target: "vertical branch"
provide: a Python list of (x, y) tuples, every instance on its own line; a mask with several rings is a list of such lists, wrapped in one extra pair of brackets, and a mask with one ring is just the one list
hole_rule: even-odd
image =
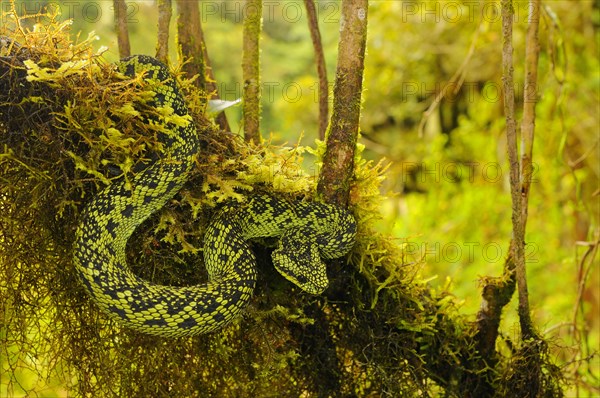
[[(203, 57), (205, 66), (206, 78), (206, 92), (210, 95), (209, 99), (219, 99), (218, 90), (215, 77), (211, 66), (211, 62), (209, 57), (208, 52), (201, 24), (200, 25), (200, 38), (203, 51)], [(223, 111), (216, 116), (215, 121), (222, 131), (231, 131), (225, 112)]]
[[(199, 89), (208, 93), (213, 93), (211, 99), (218, 98), (217, 90), (206, 47), (200, 16), (198, 1), (181, 0), (177, 0), (177, 4), (179, 13), (178, 20), (178, 40), (181, 47), (181, 53), (190, 61), (183, 66), (183, 69), (189, 77), (198, 75), (195, 84)], [(227, 131), (231, 130), (225, 115), (222, 111), (216, 118), (216, 121), (222, 130)], [(170, 3), (170, 0), (163, 1)]]
[(156, 58), (166, 64), (168, 63), (168, 51), (169, 29), (170, 22), (172, 14), (172, 4), (171, 0), (158, 0), (158, 27), (156, 55)]
[[(525, 286), (524, 290), (520, 288), (519, 303), (527, 302), (527, 295), (524, 264), (524, 234), (527, 216), (527, 202), (532, 170), (532, 152), (535, 112), (537, 72), (537, 61), (539, 50), (538, 35), (539, 9), (540, 0), (531, 0), (527, 38), (524, 113), (522, 124), (522, 140), (521, 175), (520, 188), (523, 195), (517, 200), (520, 204), (520, 233), (514, 233), (514, 238), (510, 244), (510, 255), (506, 261), (502, 278), (486, 278), (484, 282), (481, 308), (477, 315), (477, 347), (484, 362), (480, 365), (482, 369), (493, 369), (497, 361), (495, 346), (503, 307), (510, 301), (515, 289), (515, 275), (516, 263), (520, 263), (519, 280), (519, 286)], [(519, 172), (516, 164), (516, 127), (514, 121), (514, 95), (512, 79), (512, 31), (510, 10), (506, 9), (504, 29), (503, 68), (505, 100), (505, 112), (507, 116), (507, 132), (512, 138), (509, 144), (509, 155), (512, 151), (511, 162), (511, 173)], [(481, 391), (490, 394), (494, 390), (484, 377), (479, 387)], [(521, 262), (517, 261), (517, 242), (521, 242)], [(520, 306), (520, 315), (525, 310), (525, 325), (529, 322), (529, 309), (522, 310)], [(524, 336), (531, 335), (529, 326), (524, 326)], [(512, 189), (513, 197), (513, 203), (518, 195)], [(513, 218), (517, 215), (518, 210), (513, 209)], [(502, 5), (510, 8), (510, 3)], [(517, 238), (517, 234), (522, 234), (521, 238)], [(513, 173), (510, 179), (516, 178)], [(521, 300), (524, 295), (525, 301)]]
[(502, 29), (503, 39), (502, 60), (504, 100), (504, 110), (506, 119), (507, 145), (510, 168), (510, 178), (512, 205), (512, 215), (513, 237), (511, 254), (514, 260), (516, 273), (518, 295), (519, 299), (518, 310), (522, 335), (524, 339), (532, 337), (533, 333), (529, 310), (529, 305), (524, 252), (524, 231), (522, 219), (522, 201), (520, 181), (520, 172), (518, 155), (516, 126), (514, 112), (514, 96), (513, 63), (512, 57), (513, 53), (512, 35), (514, 11), (512, 0), (502, 0), (501, 4), (502, 10)]
[(205, 67), (204, 63), (201, 36), (201, 31), (199, 15), (199, 6), (197, 1), (177, 0), (178, 16), (177, 23), (178, 41), (182, 55), (189, 61), (183, 66), (182, 70), (190, 77), (197, 75), (196, 85), (201, 91), (206, 91)]
[(521, 126), (521, 180), (522, 202), (521, 214), (523, 229), (525, 231), (528, 214), (528, 199), (533, 171), (532, 156), (535, 127), (535, 109), (537, 101), (537, 72), (540, 46), (539, 44), (538, 33), (540, 13), (540, 0), (529, 0), (528, 24), (526, 42), (525, 65), (524, 100), (523, 111), (523, 118)]
[(124, 58), (129, 56), (131, 51), (130, 46), (128, 30), (127, 23), (127, 6), (124, 0), (113, 0), (114, 13), (115, 19), (115, 29), (116, 31), (120, 58)]
[(260, 143), (260, 86), (259, 63), (259, 53), (260, 49), (259, 44), (262, 25), (262, 0), (246, 0), (243, 27), (243, 47), (242, 68), (244, 85), (243, 90), (243, 123), (246, 142)]
[(345, 206), (348, 202), (350, 181), (353, 175), (354, 155), (359, 129), (359, 123), (367, 28), (367, 16), (368, 0), (343, 0), (342, 5), (342, 12), (340, 37), (334, 94), (333, 109), (327, 137), (327, 144), (317, 188), (318, 194), (327, 202)]
[(315, 61), (317, 65), (317, 71), (319, 82), (319, 137), (322, 141), (325, 137), (328, 121), (328, 82), (326, 66), (320, 31), (319, 28), (317, 14), (314, 0), (304, 0), (307, 13), (309, 28), (315, 54)]

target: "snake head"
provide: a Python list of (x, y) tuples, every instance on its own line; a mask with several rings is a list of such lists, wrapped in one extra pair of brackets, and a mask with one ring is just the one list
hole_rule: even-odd
[(287, 279), (308, 293), (317, 295), (322, 293), (328, 287), (328, 280), (326, 272), (326, 267), (321, 259), (318, 246), (311, 232), (305, 227), (301, 228), (290, 228), (282, 235), (277, 248), (272, 255), (274, 265), (278, 272)]

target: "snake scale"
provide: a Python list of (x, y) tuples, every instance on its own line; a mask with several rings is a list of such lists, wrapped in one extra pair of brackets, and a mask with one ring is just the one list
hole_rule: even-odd
[[(321, 259), (331, 259), (345, 255), (355, 242), (356, 222), (350, 213), (338, 207), (319, 203), (291, 202), (266, 195), (251, 195), (245, 203), (225, 205), (211, 221), (205, 232), (203, 254), (209, 282), (195, 286), (179, 287), (160, 285), (144, 280), (131, 272), (126, 263), (126, 244), (138, 225), (167, 203), (182, 187), (187, 180), (200, 145), (195, 125), (191, 121), (185, 126), (169, 126), (169, 134), (161, 133), (158, 138), (164, 146), (160, 155), (143, 169), (134, 173), (127, 185), (124, 178), (113, 182), (94, 196), (84, 207), (74, 243), (74, 261), (78, 275), (93, 300), (113, 318), (138, 331), (155, 335), (178, 337), (210, 332), (221, 328), (241, 313), (252, 296), (256, 281), (256, 259), (248, 241), (260, 237), (279, 237), (279, 243), (272, 256), (274, 266), (283, 276), (309, 293), (320, 294), (328, 285), (325, 266)], [(154, 58), (146, 56), (134, 56), (118, 62), (117, 69), (128, 77), (142, 74), (155, 93), (151, 106), (172, 108), (175, 114), (189, 118), (187, 108), (174, 78), (166, 67)]]

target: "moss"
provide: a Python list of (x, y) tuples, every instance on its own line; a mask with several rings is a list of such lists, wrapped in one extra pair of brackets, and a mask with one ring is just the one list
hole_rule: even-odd
[[(332, 288), (320, 297), (305, 295), (272, 270), (268, 248), (256, 245), (260, 280), (246, 315), (218, 333), (177, 340), (162, 339), (135, 333), (108, 319), (85, 294), (73, 272), (71, 245), (80, 210), (93, 194), (114, 179), (126, 177), (154, 152), (161, 150), (155, 134), (165, 128), (165, 115), (146, 105), (153, 92), (141, 78), (125, 79), (91, 49), (90, 40), (72, 44), (65, 26), (50, 22), (29, 33), (18, 29), (3, 32), (22, 44), (23, 50), (0, 53), (0, 251), (1, 357), (7, 391), (21, 395), (45, 388), (85, 396), (365, 396), (384, 393), (393, 396), (419, 396), (438, 393), (466, 397), (482, 373), (475, 344), (473, 322), (457, 313), (461, 302), (450, 293), (450, 285), (438, 291), (430, 289), (418, 263), (406, 263), (402, 245), (375, 230), (382, 198), (379, 192), (386, 166), (365, 161), (358, 150), (350, 190), (350, 205), (358, 220), (359, 231), (355, 247), (339, 274), (330, 275)], [(216, 208), (225, 201), (242, 200), (251, 192), (266, 191), (296, 199), (314, 195), (316, 180), (301, 170), (302, 156), (306, 150), (319, 155), (325, 150), (322, 143), (313, 148), (279, 148), (266, 144), (259, 148), (218, 129), (203, 115), (203, 98), (199, 99), (190, 80), (179, 79), (204, 146), (193, 174), (183, 190), (167, 206), (139, 227), (130, 244), (128, 263), (137, 274), (156, 283), (179, 285), (201, 283), (205, 278), (199, 252), (204, 228)], [(493, 391), (521, 393), (531, 382), (538, 381), (540, 395), (559, 392), (560, 375), (545, 354), (526, 381), (518, 376), (540, 356), (528, 356), (529, 341), (510, 358), (500, 358), (490, 381)], [(151, 126), (144, 121), (150, 116), (163, 121)]]

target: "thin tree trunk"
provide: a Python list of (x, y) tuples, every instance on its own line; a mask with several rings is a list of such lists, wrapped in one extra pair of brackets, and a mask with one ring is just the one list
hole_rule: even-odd
[(344, 206), (348, 204), (350, 183), (353, 174), (355, 149), (359, 130), (362, 86), (367, 29), (367, 16), (368, 0), (343, 0), (342, 6), (341, 26), (332, 115), (328, 132), (326, 150), (323, 160), (323, 164), (318, 183), (318, 194), (326, 202)]
[[(524, 234), (527, 217), (528, 194), (530, 187), (532, 171), (532, 152), (535, 115), (538, 55), (539, 51), (538, 32), (540, 5), (540, 0), (531, 0), (530, 5), (526, 49), (526, 71), (524, 97), (524, 114), (522, 124), (521, 170), (520, 179), (521, 192), (520, 203), (520, 234)], [(516, 250), (517, 235), (516, 233), (510, 243), (509, 256), (506, 261), (502, 278), (487, 278), (483, 288), (481, 308), (477, 315), (477, 346), (483, 360), (482, 369), (493, 369), (496, 362), (495, 344), (497, 337), (503, 308), (510, 300), (515, 290)], [(513, 151), (512, 156), (516, 158), (516, 126), (514, 122), (514, 95), (512, 79), (512, 48), (511, 43), (512, 27), (508, 26), (511, 21), (510, 10), (505, 8), (504, 35), (504, 48), (505, 88), (505, 111), (507, 115), (507, 134), (512, 134), (511, 145), (509, 152)], [(522, 295), (528, 301), (526, 286), (525, 271), (523, 267), (519, 272), (520, 278), (520, 286), (525, 286), (525, 290), (519, 290), (520, 304)], [(487, 394), (491, 392), (489, 383), (480, 384), (481, 393)], [(513, 165), (515, 160), (511, 157), (511, 170), (513, 174), (519, 168)], [(530, 335), (529, 327), (525, 326), (524, 337)], [(528, 314), (523, 322), (530, 322)], [(525, 259), (521, 258), (521, 264), (525, 264)], [(524, 246), (521, 250), (524, 258)], [(524, 245), (524, 237), (520, 241)], [(528, 308), (519, 312), (524, 311), (529, 312)], [(515, 215), (518, 210), (513, 209)], [(510, 7), (509, 3), (503, 6)]]
[(169, 29), (172, 12), (172, 4), (171, 0), (158, 0), (158, 27), (156, 55), (156, 58), (168, 65), (168, 53)]
[(244, 87), (243, 88), (243, 121), (245, 140), (248, 142), (260, 143), (260, 71), (259, 64), (260, 38), (262, 26), (262, 0), (246, 0), (244, 11), (243, 34), (243, 49), (242, 66)]
[(526, 226), (528, 215), (528, 200), (533, 170), (532, 157), (535, 127), (535, 111), (537, 100), (537, 72), (540, 46), (538, 36), (540, 12), (540, 0), (529, 0), (528, 25), (526, 40), (525, 71), (523, 117), (521, 128), (521, 184), (522, 198), (521, 219), (524, 231), (526, 230)]
[(512, 0), (502, 0), (501, 4), (502, 12), (502, 27), (503, 41), (502, 58), (504, 101), (504, 109), (506, 121), (507, 147), (510, 166), (510, 178), (512, 205), (512, 217), (513, 237), (512, 254), (515, 264), (518, 296), (519, 300), (518, 310), (523, 340), (534, 336), (530, 317), (524, 248), (524, 224), (522, 220), (522, 202), (520, 174), (514, 104), (513, 54), (512, 35), (514, 11)]
[[(206, 49), (206, 45), (203, 45), (205, 51), (204, 56), (207, 78), (206, 84), (207, 92), (211, 94), (210, 99), (220, 99), (217, 86), (216, 81)], [(219, 127), (223, 131), (230, 132), (231, 128), (228, 122), (226, 115), (224, 111), (222, 111), (215, 117), (215, 121)]]
[[(218, 89), (216, 81), (212, 68), (207, 46), (205, 40), (203, 32), (202, 25), (200, 24), (199, 32), (200, 34), (200, 39), (203, 51), (203, 56), (205, 68), (206, 77), (206, 90), (210, 95), (210, 99), (219, 99)], [(226, 116), (224, 111), (218, 114), (215, 118), (215, 121), (222, 131), (228, 132), (232, 130), (231, 129)]]
[(116, 31), (120, 58), (124, 58), (130, 56), (131, 52), (129, 38), (127, 22), (127, 6), (124, 0), (113, 0), (114, 13), (115, 19), (115, 29)]
[(314, 0), (304, 0), (307, 13), (309, 27), (315, 55), (315, 61), (317, 65), (317, 71), (319, 82), (318, 99), (319, 97), (319, 139), (324, 140), (328, 122), (328, 98), (329, 91), (326, 64), (318, 22), (317, 13)]
[(178, 16), (177, 24), (178, 40), (182, 55), (188, 59), (188, 62), (183, 66), (182, 70), (190, 77), (197, 75), (196, 85), (201, 91), (206, 91), (205, 65), (204, 64), (199, 13), (199, 6), (197, 1), (177, 0)]

